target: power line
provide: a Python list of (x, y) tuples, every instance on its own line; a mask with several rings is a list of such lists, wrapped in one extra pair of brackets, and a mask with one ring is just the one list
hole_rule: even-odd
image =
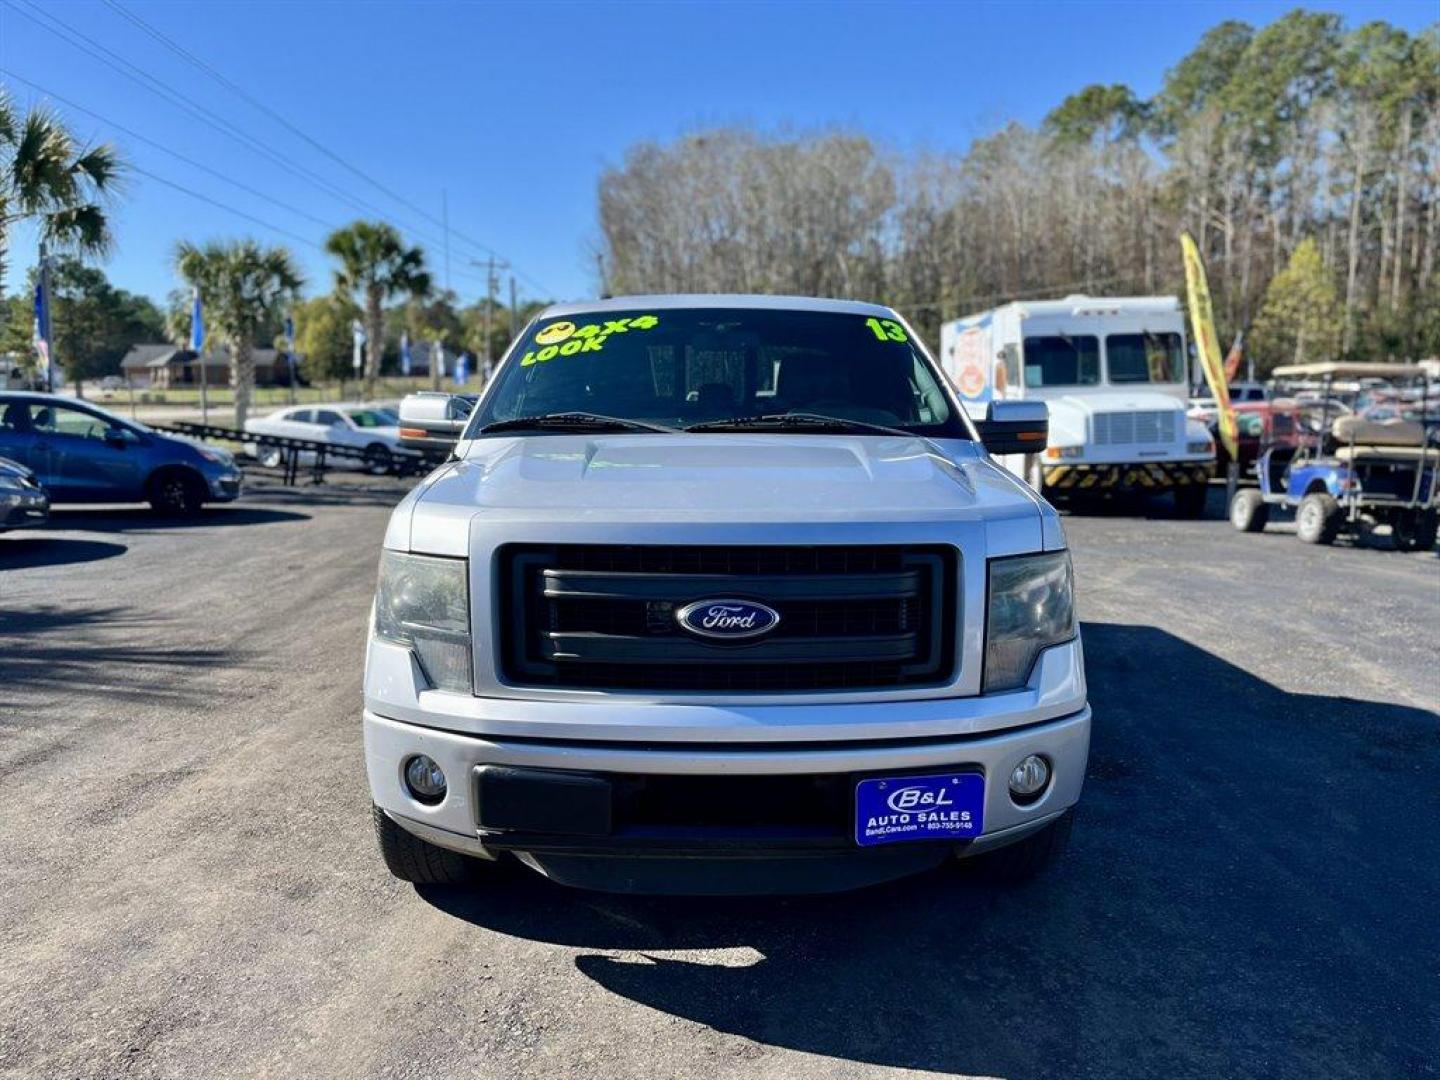
[[(379, 212), (377, 208), (351, 196), (319, 175), (290, 162), (222, 116), (188, 99), (181, 93), (105, 46), (72, 27), (53, 14), (40, 8), (30, 0), (0, 0), (9, 3), (11, 8), (40, 27), (119, 73), (194, 118), (234, 140), (278, 166), (315, 183), (330, 195), (368, 212)], [(15, 6), (17, 2), (33, 10), (27, 11)]]
[[(36, 14), (16, 8), (16, 0), (0, 0), (34, 23), (189, 114), (288, 171), (312, 182), (334, 197), (386, 221), (390, 217), (380, 208), (343, 190), (313, 171), (290, 162), (228, 120), (201, 105), (191, 103), (176, 90), (102, 44), (37, 6), (32, 0), (18, 0)], [(408, 226), (404, 229), (433, 245), (437, 243), (434, 238)], [(41, 22), (37, 14), (47, 21)]]
[(157, 174), (130, 164), (131, 171), (190, 196), (288, 237), (299, 243), (315, 249), (323, 254), (328, 254), (323, 246), (297, 233), (222, 202)]
[[(504, 261), (499, 252), (459, 230), (451, 229), (448, 223), (383, 184), (314, 138), (272, 107), (257, 98), (205, 60), (172, 39), (141, 17), (130, 11), (116, 0), (104, 0), (107, 6), (167, 48), (210, 76), (319, 152), (393, 200), (497, 260)], [(517, 270), (542, 292), (550, 291)]]
[(333, 230), (337, 226), (315, 215), (267, 194), (125, 126), (36, 83), (29, 79), (0, 66), (0, 74), (28, 86), (33, 90), (57, 101), (76, 111), (87, 115), (109, 127), (165, 153), (188, 165), (282, 209), (308, 220), (328, 230)]

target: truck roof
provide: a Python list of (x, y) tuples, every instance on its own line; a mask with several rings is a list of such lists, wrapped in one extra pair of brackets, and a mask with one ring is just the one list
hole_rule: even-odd
[(599, 300), (558, 304), (546, 308), (538, 317), (545, 318), (611, 311), (626, 311), (638, 309), (749, 308), (775, 310), (793, 310), (893, 317), (896, 312), (883, 305), (853, 300), (747, 294), (658, 294), (648, 295), (620, 296)]
[(1116, 297), (1093, 297), (1082, 294), (1073, 294), (1060, 299), (1013, 301), (1011, 306), (1019, 307), (1026, 316), (1052, 316), (1119, 313), (1141, 314), (1146, 313), (1173, 313), (1180, 310), (1179, 299), (1174, 296)]

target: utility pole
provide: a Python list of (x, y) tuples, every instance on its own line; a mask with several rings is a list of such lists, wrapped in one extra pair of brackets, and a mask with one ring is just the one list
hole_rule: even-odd
[(509, 278), (509, 296), (510, 300), (509, 327), (509, 337), (513, 341), (519, 333), (519, 321), (516, 282), (515, 278), (512, 274)]
[(451, 287), (450, 270), (450, 233), (448, 223), (448, 191), (442, 187), (442, 211), (444, 263), (444, 276), (445, 288), (448, 293)]
[(495, 271), (510, 269), (510, 264), (503, 260), (498, 260), (492, 253), (483, 264), (472, 260), (472, 265), (486, 269), (487, 290), (484, 317), (484, 361), (487, 371), (493, 362), (491, 339), (493, 324), (493, 313), (495, 302), (495, 295), (499, 282)]
[(602, 299), (608, 298), (609, 291), (606, 278), (605, 260), (603, 252), (597, 252), (596, 257), (598, 277), (599, 297)]

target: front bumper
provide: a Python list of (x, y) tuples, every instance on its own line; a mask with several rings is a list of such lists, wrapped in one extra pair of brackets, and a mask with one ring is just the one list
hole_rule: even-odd
[(50, 504), (48, 496), (42, 491), (26, 489), (17, 493), (9, 492), (0, 492), (0, 531), (29, 527), (43, 526), (49, 519)]
[(242, 476), (238, 468), (206, 477), (210, 491), (210, 498), (215, 501), (233, 501), (240, 496), (242, 488)]
[[(961, 853), (983, 850), (1017, 840), (1056, 818), (1079, 800), (1088, 756), (1091, 714), (1087, 705), (1071, 715), (1026, 726), (975, 735), (856, 743), (640, 744), (478, 736), (405, 723), (365, 710), (364, 731), (367, 767), (373, 799), (398, 824), (429, 842), (485, 858), (509, 849), (535, 868), (563, 882), (602, 888), (641, 888), (649, 892), (686, 872), (697, 891), (793, 891), (854, 886), (925, 868), (949, 856), (956, 848), (948, 841), (921, 841), (861, 849), (853, 843), (853, 790), (856, 777), (916, 774), (929, 770), (981, 772), (985, 777), (984, 832)], [(703, 784), (723, 812), (729, 792), (743, 800), (758, 779), (803, 778), (804, 785), (827, 786), (840, 801), (805, 825), (695, 824), (692, 805), (676, 820), (666, 822), (663, 804), (643, 825), (626, 823), (619, 814), (604, 833), (568, 832), (551, 819), (544, 833), (483, 829), (477, 769), (496, 765), (584, 776), (663, 781), (672, 791)], [(437, 805), (425, 805), (409, 795), (403, 780), (404, 763), (417, 752), (435, 759), (451, 782), (445, 798)], [(1011, 800), (1006, 781), (1015, 764), (1032, 752), (1048, 758), (1053, 779), (1040, 799), (1024, 807)], [(761, 862), (775, 873), (758, 874)]]
[(1042, 466), (1044, 483), (1047, 492), (1136, 492), (1169, 490), (1177, 487), (1208, 483), (1214, 471), (1214, 460), (1203, 461), (1107, 463), (1095, 464), (1077, 463)]

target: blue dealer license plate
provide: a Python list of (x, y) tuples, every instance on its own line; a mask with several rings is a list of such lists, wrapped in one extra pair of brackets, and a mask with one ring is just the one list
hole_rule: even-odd
[(925, 840), (963, 841), (980, 836), (983, 825), (984, 778), (978, 773), (957, 772), (926, 776), (867, 779), (857, 784), (855, 839), (859, 846), (871, 846), (902, 841)]

